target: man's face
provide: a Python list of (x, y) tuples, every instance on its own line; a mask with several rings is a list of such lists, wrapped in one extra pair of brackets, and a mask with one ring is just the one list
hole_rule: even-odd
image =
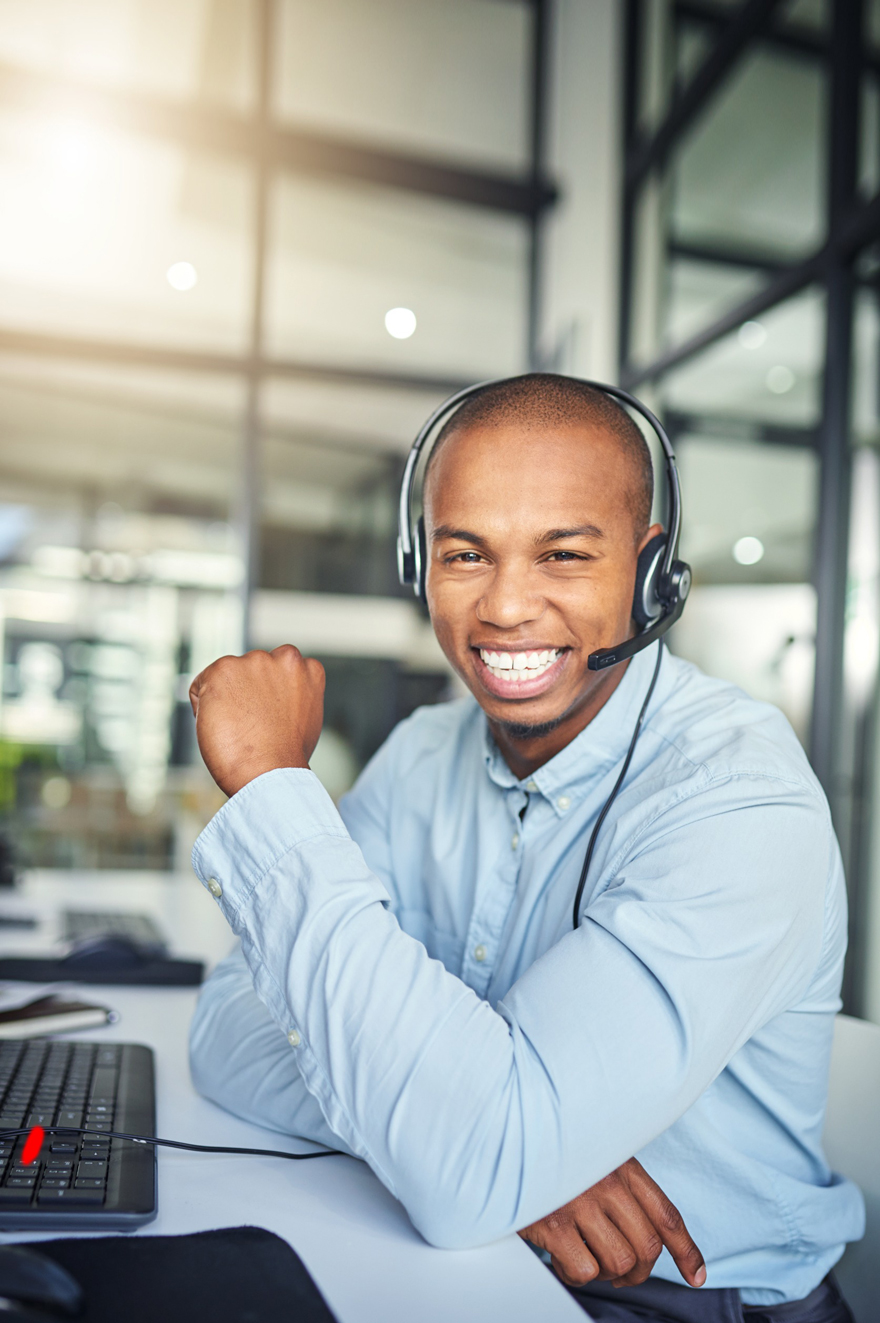
[(426, 489), (426, 528), (428, 543), (428, 603), (435, 631), (446, 656), (487, 714), (493, 726), (539, 726), (560, 722), (553, 746), (563, 747), (592, 717), (619, 681), (623, 666), (597, 673), (587, 669), (590, 652), (613, 645), (632, 634), (631, 610), (638, 552), (658, 526), (636, 540), (630, 495), (637, 480), (632, 461), (605, 429), (575, 425), (528, 429), (514, 423), (489, 427), (476, 426), (450, 436), (434, 460)]

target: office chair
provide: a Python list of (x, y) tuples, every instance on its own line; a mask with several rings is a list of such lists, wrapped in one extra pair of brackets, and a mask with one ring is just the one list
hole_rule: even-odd
[(826, 1154), (833, 1169), (853, 1179), (862, 1188), (866, 1203), (867, 1220), (864, 1240), (849, 1246), (834, 1273), (858, 1323), (876, 1323), (880, 1298), (880, 1026), (841, 1014), (836, 1022), (831, 1065), (829, 1100), (824, 1135)]

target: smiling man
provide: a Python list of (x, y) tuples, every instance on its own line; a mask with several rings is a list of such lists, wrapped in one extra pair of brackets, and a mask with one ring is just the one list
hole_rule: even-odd
[[(588, 655), (630, 636), (638, 553), (652, 539), (650, 458), (638, 428), (609, 397), (573, 379), (535, 374), (490, 386), (459, 408), (439, 437), (426, 475), (427, 599), (438, 641), (473, 697), (420, 711), (396, 728), (337, 812), (308, 767), (322, 722), (323, 670), (291, 647), (214, 662), (192, 685), (200, 750), (229, 799), (196, 844), (193, 863), (241, 942), (204, 986), (192, 1032), (192, 1069), (199, 1089), (240, 1115), (363, 1157), (433, 1244), (469, 1247), (517, 1230), (544, 1252), (595, 1319), (724, 1320), (837, 1323), (850, 1317), (828, 1274), (848, 1241), (863, 1232), (859, 1191), (830, 1173), (821, 1148), (829, 1054), (846, 941), (844, 882), (826, 803), (794, 735), (780, 714), (651, 645), (628, 664), (592, 672)], [(644, 724), (626, 778), (602, 825), (574, 930), (570, 914), (588, 839), (619, 775), (645, 700)]]

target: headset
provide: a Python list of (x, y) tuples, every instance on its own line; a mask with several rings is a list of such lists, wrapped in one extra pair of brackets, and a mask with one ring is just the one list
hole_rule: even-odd
[[(681, 616), (693, 580), (690, 566), (678, 558), (681, 523), (681, 491), (675, 456), (671, 442), (659, 419), (637, 398), (617, 387), (580, 378), (568, 378), (602, 393), (641, 416), (657, 436), (664, 456), (668, 498), (668, 531), (655, 535), (641, 551), (637, 564), (632, 613), (637, 633), (613, 647), (597, 650), (587, 657), (590, 670), (603, 670), (626, 660), (661, 639), (652, 677), (633, 730), (632, 736), (620, 773), (597, 818), (586, 851), (574, 899), (571, 925), (576, 931), (580, 923), (580, 907), (598, 834), (625, 780), (659, 674), (663, 651), (662, 637)], [(411, 586), (418, 600), (426, 603), (427, 547), (423, 515), (413, 526), (413, 497), (419, 460), (438, 424), (450, 418), (465, 401), (517, 378), (504, 378), (476, 384), (455, 392), (430, 415), (413, 442), (402, 477), (399, 503), (397, 554), (400, 584)]]
[[(673, 446), (660, 421), (641, 401), (618, 387), (579, 378), (568, 378), (599, 392), (630, 408), (646, 421), (659, 440), (664, 457), (668, 497), (668, 531), (653, 536), (638, 557), (632, 614), (637, 634), (613, 647), (597, 650), (588, 656), (590, 670), (601, 670), (626, 660), (662, 637), (681, 616), (693, 579), (689, 565), (678, 559), (681, 524), (681, 491)], [(411, 586), (417, 599), (426, 603), (427, 549), (423, 515), (413, 525), (413, 497), (419, 460), (439, 423), (447, 421), (463, 403), (493, 388), (519, 379), (505, 378), (473, 384), (451, 395), (427, 419), (412, 444), (403, 473), (399, 500), (397, 554), (400, 584)]]

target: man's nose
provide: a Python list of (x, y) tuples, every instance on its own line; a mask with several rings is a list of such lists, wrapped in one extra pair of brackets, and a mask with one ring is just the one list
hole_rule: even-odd
[(476, 613), (480, 622), (508, 629), (539, 619), (545, 610), (546, 602), (543, 594), (526, 569), (512, 565), (497, 565), (489, 583), (477, 604)]

